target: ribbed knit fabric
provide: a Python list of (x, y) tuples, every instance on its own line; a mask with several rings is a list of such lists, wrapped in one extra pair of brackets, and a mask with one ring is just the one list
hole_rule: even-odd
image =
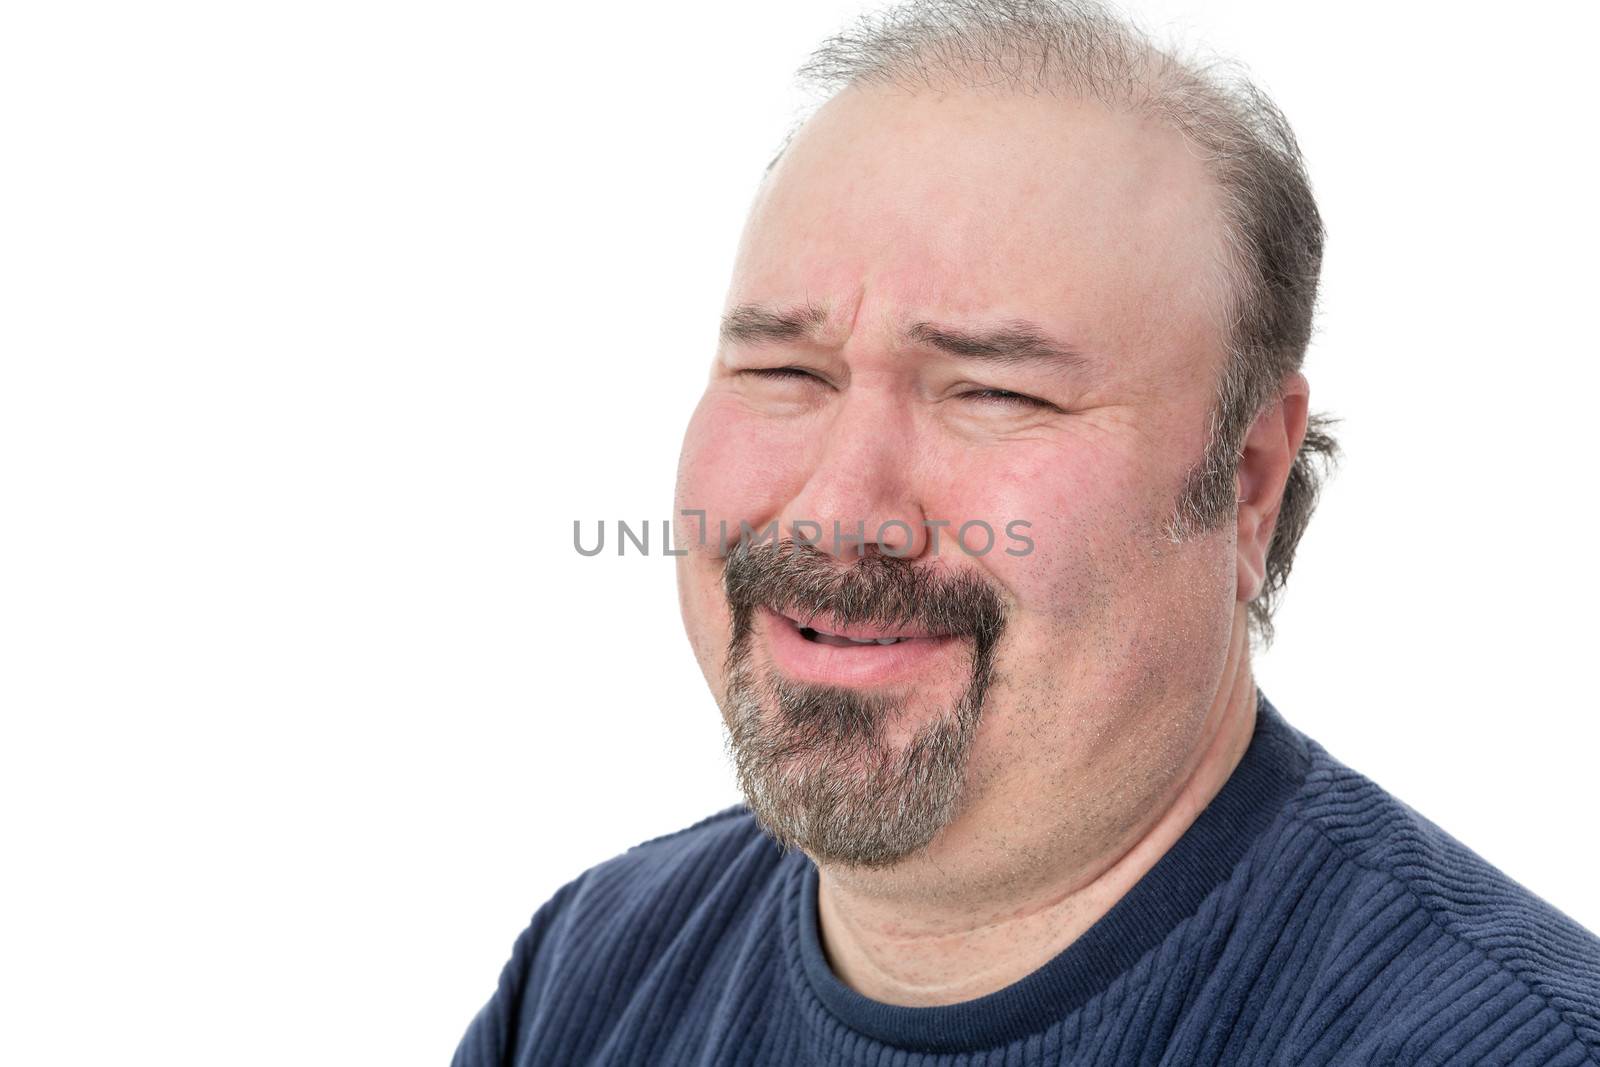
[(455, 1067), (552, 1064), (1009, 1066), (1053, 1064), (1362, 1064), (1600, 1065), (1600, 941), (1292, 727), (1259, 692), (1256, 731), (1236, 771), (1177, 844), (1101, 919), (1044, 967), (997, 993), (949, 1007), (907, 1008), (878, 1003), (855, 993), (832, 973), (818, 938), (816, 867), (802, 853), (781, 851), (740, 805), (598, 865), (558, 891), (518, 939), (495, 994), (471, 1024), (455, 1056)]

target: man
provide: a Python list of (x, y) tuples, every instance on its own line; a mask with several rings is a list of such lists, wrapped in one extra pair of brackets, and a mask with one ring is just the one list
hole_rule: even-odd
[(891, 1063), (1600, 1063), (1600, 942), (1292, 728), (1252, 682), (1251, 633), (1263, 639), (1333, 442), (1309, 405), (1303, 362), (1320, 264), (1321, 226), (1289, 129), (1267, 100), (1166, 57), (1100, 8), (1039, 0), (929, 0), (870, 19), (824, 45), (806, 69), (834, 94), (787, 142), (764, 181), (739, 250), (714, 370), (684, 441), (676, 501), (688, 522), (678, 563), (681, 606), (693, 648), (722, 710), (747, 803), (590, 869), (540, 909), (458, 1052), (456, 1063), (886, 1064)]

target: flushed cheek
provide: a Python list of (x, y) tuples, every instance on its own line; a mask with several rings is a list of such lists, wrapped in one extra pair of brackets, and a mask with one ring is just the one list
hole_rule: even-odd
[(1122, 676), (1132, 648), (1166, 625), (1165, 606), (1148, 593), (1175, 578), (1161, 528), (1171, 502), (1156, 480), (1118, 450), (1081, 448), (1039, 451), (1030, 457), (1014, 451), (1004, 470), (990, 471), (990, 492), (980, 506), (1029, 523), (1021, 529), (1031, 541), (1026, 553), (993, 552), (983, 564), (1014, 598), (1013, 618), (1000, 656), (994, 693), (999, 729), (1029, 725), (1024, 709), (1098, 707), (1117, 702), (1119, 689), (1141, 687)]
[(951, 454), (942, 466), (938, 485), (929, 496), (940, 515), (954, 522), (980, 518), (994, 527), (997, 543), (987, 560), (1007, 584), (1034, 585), (1041, 570), (1041, 553), (1094, 554), (1096, 544), (1126, 538), (1131, 514), (1149, 507), (1149, 492), (1140, 490), (1137, 473), (1128, 469), (1114, 452), (1061, 448), (1053, 441)]
[(799, 446), (791, 439), (797, 434), (775, 420), (756, 416), (738, 398), (712, 390), (701, 400), (686, 432), (679, 465), (673, 523), (676, 544), (687, 553), (676, 560), (680, 609), (695, 655), (713, 692), (722, 694), (724, 683), (722, 676), (732, 617), (721, 585), (724, 547), (737, 543), (743, 521), (758, 530), (780, 513), (782, 505), (797, 492)]
[(1163, 526), (1172, 506), (1165, 493), (1108, 459), (1095, 467), (1073, 465), (1014, 484), (1034, 487), (1008, 497), (1000, 506), (1027, 520), (1028, 553), (998, 557), (992, 566), (1036, 624), (1031, 630), (1043, 648), (1056, 647), (1076, 652), (1094, 644), (1101, 656), (1152, 610), (1159, 610), (1147, 593), (1170, 577)]
[[(726, 526), (729, 540), (737, 539), (740, 522), (764, 523), (777, 516), (783, 504), (794, 496), (804, 484), (804, 448), (807, 438), (802, 419), (774, 419), (754, 414), (736, 397), (709, 392), (697, 409), (686, 434), (677, 493), (677, 510), (704, 510), (708, 539), (714, 542), (719, 538), (719, 523)], [(679, 517), (692, 528), (699, 519)]]

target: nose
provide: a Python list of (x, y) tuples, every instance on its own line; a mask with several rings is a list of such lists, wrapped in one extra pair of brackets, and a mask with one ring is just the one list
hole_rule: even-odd
[(783, 524), (785, 535), (846, 562), (874, 553), (901, 558), (917, 558), (926, 553), (929, 539), (925, 513), (915, 490), (915, 433), (909, 409), (890, 394), (875, 395), (853, 385), (837, 403), (831, 418), (822, 425), (814, 460), (800, 493), (790, 502)]

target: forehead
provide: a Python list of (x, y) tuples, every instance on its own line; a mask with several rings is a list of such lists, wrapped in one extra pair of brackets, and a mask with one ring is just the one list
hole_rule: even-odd
[(970, 92), (917, 92), (875, 87), (844, 90), (802, 127), (773, 169), (756, 200), (739, 252), (730, 302), (808, 302), (831, 307), (852, 305), (888, 326), (932, 314), (1028, 318), (1068, 332), (1077, 342), (1129, 359), (1155, 348), (1179, 357), (1209, 355), (1220, 339), (1222, 239), (1216, 191), (1202, 164), (1179, 135), (1147, 118), (1113, 112), (1092, 101)]

